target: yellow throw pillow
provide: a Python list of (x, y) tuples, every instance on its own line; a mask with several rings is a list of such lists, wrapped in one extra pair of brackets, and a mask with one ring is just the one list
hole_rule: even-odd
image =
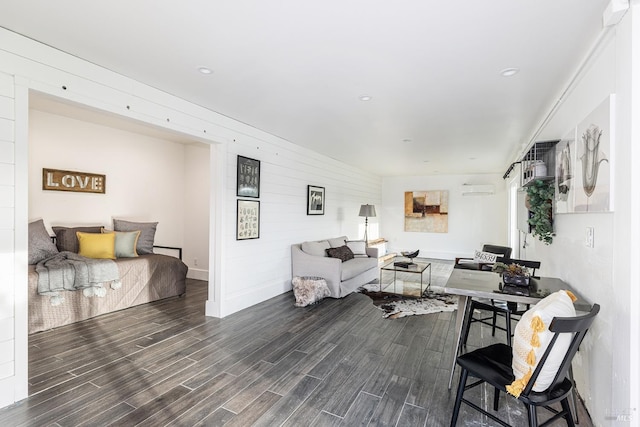
[(79, 255), (89, 258), (102, 259), (115, 259), (115, 234), (112, 233), (108, 234), (88, 233), (78, 232), (76, 234), (78, 239), (79, 247)]
[[(554, 317), (576, 317), (576, 312), (573, 303), (577, 298), (569, 291), (561, 290), (549, 295), (523, 314), (515, 329), (512, 352), (513, 357), (512, 364), (515, 381), (506, 387), (508, 393), (518, 397), (526, 386), (541, 357), (545, 352), (554, 334), (549, 330), (549, 326)], [(540, 373), (532, 390), (538, 392), (544, 391), (550, 386), (554, 379), (571, 342), (572, 334), (560, 334)]]

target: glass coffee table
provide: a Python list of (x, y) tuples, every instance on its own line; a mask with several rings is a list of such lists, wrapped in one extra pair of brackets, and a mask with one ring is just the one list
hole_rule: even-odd
[[(385, 292), (419, 298), (429, 291), (431, 283), (431, 263), (424, 259), (417, 258), (409, 259), (402, 257), (397, 257), (380, 268), (380, 292)], [(385, 283), (383, 279), (391, 277), (391, 272), (392, 273), (393, 281)], [(428, 274), (425, 288), (425, 274), (428, 270)]]

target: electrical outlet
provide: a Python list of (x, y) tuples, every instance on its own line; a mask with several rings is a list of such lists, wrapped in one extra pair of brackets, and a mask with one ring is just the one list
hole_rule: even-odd
[(588, 247), (593, 248), (594, 246), (594, 228), (592, 227), (587, 227), (586, 230), (585, 245)]

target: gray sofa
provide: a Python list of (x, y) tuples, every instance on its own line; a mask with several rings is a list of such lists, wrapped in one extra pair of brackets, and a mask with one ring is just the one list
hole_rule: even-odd
[[(310, 276), (321, 277), (325, 279), (333, 298), (341, 298), (353, 292), (365, 284), (379, 278), (378, 255), (378, 248), (364, 247), (364, 242), (350, 241), (345, 236), (317, 241), (310, 241), (292, 245), (291, 249), (292, 271), (292, 277), (301, 276)], [(353, 249), (355, 257), (344, 262), (340, 259), (329, 257), (326, 252), (326, 248), (336, 248), (346, 245)]]

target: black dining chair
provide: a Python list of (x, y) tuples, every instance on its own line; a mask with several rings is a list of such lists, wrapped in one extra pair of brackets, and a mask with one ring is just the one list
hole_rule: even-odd
[[(487, 271), (491, 271), (493, 264), (491, 263), (483, 263), (473, 262), (473, 258), (457, 257), (459, 258), (455, 258), (454, 268)], [(497, 261), (501, 262), (505, 259), (509, 259), (513, 248), (489, 244), (485, 244), (482, 248), (482, 252), (486, 252), (498, 255)]]
[[(525, 311), (529, 309), (529, 304), (519, 306), (517, 303), (491, 299), (472, 299), (470, 310), (470, 315), (464, 330), (463, 344), (466, 344), (471, 326), (475, 321), (492, 327), (492, 336), (495, 336), (496, 329), (503, 330), (506, 334), (507, 345), (511, 346), (512, 332), (511, 322), (518, 319)], [(536, 278), (536, 270), (540, 268), (542, 262), (525, 260), (505, 258), (502, 262), (508, 265), (514, 263), (528, 268), (531, 272), (531, 277)], [(478, 309), (491, 312), (491, 317), (474, 317), (474, 312)], [(505, 327), (497, 326), (497, 318), (499, 315), (505, 318)]]
[[(548, 330), (554, 333), (549, 345), (540, 359), (527, 384), (517, 399), (527, 407), (529, 427), (538, 427), (537, 408), (544, 407), (553, 414), (551, 418), (540, 425), (543, 426), (549, 424), (560, 418), (564, 418), (569, 427), (573, 427), (574, 423), (568, 398), (573, 388), (573, 383), (568, 377), (571, 362), (601, 307), (595, 303), (588, 314), (574, 317), (557, 317), (552, 320)], [(509, 424), (464, 397), (466, 391), (486, 382), (494, 388), (493, 410), (498, 411), (500, 392), (506, 393), (506, 389), (515, 379), (512, 368), (512, 348), (501, 342), (459, 356), (455, 362), (462, 368), (450, 425), (454, 427), (457, 422), (462, 402), (482, 413), (503, 426), (509, 426)], [(572, 339), (551, 385), (544, 391), (536, 392), (532, 389), (560, 334), (573, 334)], [(475, 377), (479, 380), (467, 386), (468, 376)], [(549, 406), (558, 402), (562, 405), (560, 411)]]

